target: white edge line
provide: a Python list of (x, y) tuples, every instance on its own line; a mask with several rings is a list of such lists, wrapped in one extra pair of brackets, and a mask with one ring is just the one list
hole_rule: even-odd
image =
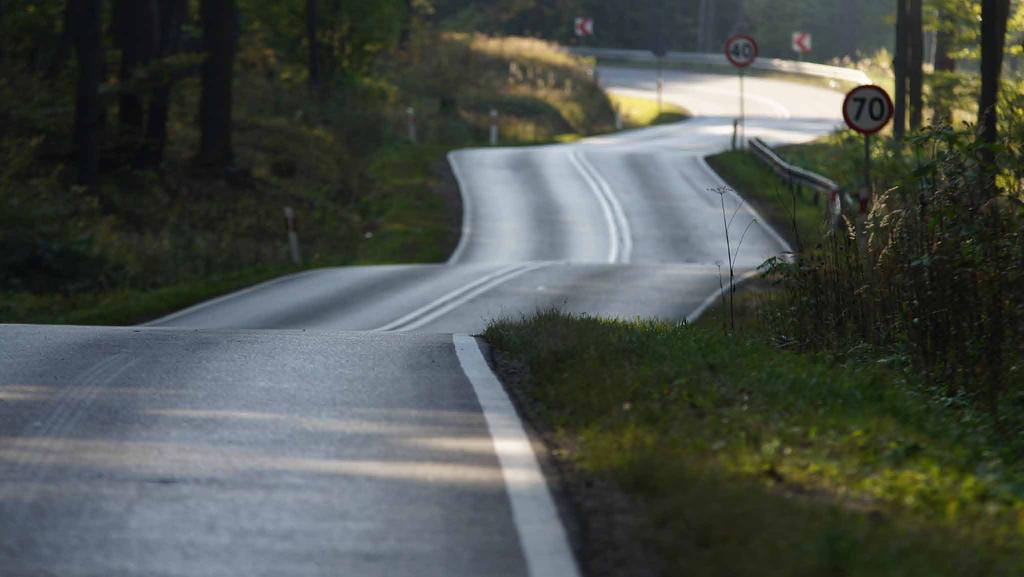
[(608, 202), (594, 178), (584, 167), (581, 163), (578, 154), (575, 150), (570, 150), (569, 155), (570, 161), (587, 183), (593, 194), (597, 198), (605, 217), (610, 239), (608, 262), (613, 263), (618, 262), (620, 254), (619, 241), (619, 234), (617, 224), (612, 210)]
[(265, 281), (241, 290), (237, 291), (200, 303), (179, 311), (143, 324), (138, 326), (147, 327), (155, 327), (182, 317), (196, 313), (202, 310), (251, 293), (280, 283), (320, 273), (330, 269), (319, 268), (292, 274)]
[(431, 322), (466, 303), (480, 295), (494, 288), (532, 271), (549, 266), (550, 263), (536, 263), (510, 272), (470, 292), (457, 297), (457, 299), (442, 306), (436, 310), (426, 313), (422, 318), (416, 319), (406, 324), (389, 330), (400, 332), (415, 330)]
[(462, 369), (473, 388), (481, 406), (502, 472), (515, 526), (530, 577), (579, 577), (580, 573), (568, 541), (567, 535), (528, 437), (512, 403), (484, 358), (477, 340), (467, 335), (453, 335), (453, 343)]
[(712, 169), (703, 156), (697, 156), (698, 164), (717, 182), (719, 186), (727, 189), (737, 202), (741, 202), (745, 208), (745, 211), (752, 215), (757, 220), (759, 224), (783, 249), (783, 253), (793, 253), (792, 247), (789, 244), (761, 215), (758, 211), (722, 179), (720, 175)]
[(454, 299), (458, 298), (463, 294), (495, 279), (521, 268), (526, 265), (509, 265), (499, 269), (466, 285), (449, 292), (425, 305), (374, 330), (373, 332), (384, 332), (396, 330), (412, 322), (436, 308)]
[(462, 203), (462, 222), (460, 238), (456, 248), (448, 260), (448, 264), (456, 264), (462, 257), (467, 248), (469, 238), (472, 232), (471, 217), (471, 204), (466, 188), (465, 179), (456, 157), (460, 151), (454, 151), (449, 153), (447, 157), (458, 187)]
[[(723, 294), (730, 289), (725, 285), (722, 289), (716, 290), (703, 301), (701, 305), (686, 317), (686, 323), (692, 323), (699, 319), (709, 309), (723, 298)], [(738, 286), (761, 274), (757, 268), (746, 273), (734, 282), (734, 286)]]
[(578, 152), (577, 156), (579, 160), (589, 171), (602, 190), (612, 209), (617, 220), (618, 230), (621, 236), (621, 247), (620, 262), (628, 264), (632, 259), (633, 242), (631, 229), (624, 210), (609, 182), (601, 175), (599, 171), (582, 152)]
[[(763, 229), (777, 242), (781, 245), (786, 253), (792, 253), (792, 249), (788, 242), (777, 233), (760, 214), (757, 210), (748, 203), (722, 179), (720, 175), (712, 169), (703, 156), (698, 156), (697, 159), (700, 166), (722, 186), (729, 190), (736, 199), (742, 202), (746, 209), (760, 224)], [(726, 287), (715, 291), (685, 319), (690, 323), (694, 322), (699, 318), (722, 297), (723, 292), (730, 289)], [(754, 269), (741, 276), (734, 284), (737, 286), (761, 274), (759, 269)]]

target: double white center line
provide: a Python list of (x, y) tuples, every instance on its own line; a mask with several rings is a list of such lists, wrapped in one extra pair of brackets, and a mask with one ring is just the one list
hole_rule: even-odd
[(600, 174), (583, 154), (577, 150), (572, 150), (569, 154), (570, 161), (582, 176), (597, 199), (602, 209), (609, 231), (609, 248), (608, 263), (630, 263), (633, 247), (632, 235), (629, 223), (622, 207), (610, 185)]
[[(528, 262), (503, 267), (465, 286), (451, 292), (410, 313), (376, 329), (377, 332), (399, 332), (416, 330), (439, 318), (484, 293), (519, 276), (547, 266), (553, 263), (532, 263)], [(630, 263), (633, 247), (632, 233), (622, 206), (610, 185), (581, 152), (574, 150), (569, 153), (570, 162), (582, 176), (598, 201), (605, 218), (609, 232), (609, 242), (608, 263)], [(464, 230), (463, 241), (468, 231)]]
[(552, 263), (523, 263), (504, 267), (471, 283), (449, 293), (410, 313), (374, 330), (378, 332), (399, 332), (415, 330), (429, 323), (461, 306), (480, 295), (498, 286), (524, 274), (549, 266)]

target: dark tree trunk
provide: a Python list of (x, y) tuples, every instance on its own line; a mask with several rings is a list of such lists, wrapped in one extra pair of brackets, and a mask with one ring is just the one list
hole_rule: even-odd
[(234, 0), (201, 0), (200, 5), (203, 34), (203, 46), (206, 57), (202, 70), (202, 91), (200, 105), (200, 115), (201, 141), (198, 162), (207, 167), (227, 167), (233, 163), (232, 130), (232, 88), (236, 43), (236, 5)]
[(404, 5), (405, 14), (404, 15), (399, 35), (399, 48), (403, 50), (407, 48), (411, 38), (415, 11), (413, 5), (412, 0), (405, 0)]
[(53, 64), (53, 69), (52, 73), (56, 73), (63, 68), (68, 62), (74, 49), (75, 35), (75, 25), (74, 10), (75, 0), (65, 0), (62, 30)]
[(895, 85), (894, 104), (895, 108), (893, 121), (894, 125), (893, 133), (895, 140), (902, 140), (905, 134), (906, 126), (907, 92), (907, 81), (908, 45), (906, 32), (907, 28), (907, 15), (909, 0), (897, 0), (896, 42), (895, 46), (894, 67)]
[(126, 132), (136, 137), (142, 136), (145, 117), (144, 98), (142, 92), (132, 84), (137, 70), (149, 64), (156, 54), (159, 42), (159, 11), (155, 0), (115, 0), (113, 30), (117, 47), (121, 52), (121, 64), (119, 75), (122, 91), (119, 97), (119, 122)]
[[(146, 149), (143, 163), (148, 166), (157, 166), (162, 162), (167, 139), (167, 125), (170, 108), (170, 97), (173, 83), (172, 79), (166, 79), (164, 83), (154, 89), (151, 98), (146, 134)], [(188, 14), (188, 0), (160, 0), (160, 36), (159, 57), (166, 58), (179, 52), (181, 48), (182, 30)]]
[(935, 65), (937, 94), (935, 96), (934, 124), (940, 124), (952, 125), (954, 121), (952, 100), (954, 96), (953, 74), (956, 70), (956, 60), (950, 55), (956, 40), (956, 28), (946, 22), (946, 13), (940, 11), (939, 18), (940, 25), (936, 38), (936, 48)]
[(1009, 15), (1010, 0), (982, 0), (981, 45), (981, 94), (979, 100), (979, 124), (984, 142), (995, 143), (998, 136), (998, 119), (996, 107), (1004, 55), (1005, 41)]
[(75, 128), (76, 159), (78, 183), (83, 186), (92, 187), (98, 185), (99, 155), (99, 126), (100, 104), (99, 97), (102, 0), (81, 0), (76, 3), (75, 19), (77, 26), (75, 37), (78, 60), (78, 76), (76, 94)]
[[(981, 45), (981, 92), (979, 100), (979, 117), (980, 137), (983, 142), (993, 144), (998, 141), (998, 122), (997, 107), (1010, 5), (1010, 0), (982, 0)], [(982, 186), (986, 196), (991, 197), (998, 192), (996, 180), (995, 151), (987, 147), (982, 149)]]
[(910, 0), (907, 37), (909, 49), (909, 64), (908, 69), (910, 121), (910, 127), (912, 131), (919, 130), (923, 123), (923, 53), (924, 49), (922, 0)]
[(308, 59), (309, 79), (310, 90), (316, 92), (321, 88), (321, 73), (320, 64), (319, 43), (317, 29), (318, 18), (317, 13), (317, 0), (306, 0), (306, 24), (309, 49)]

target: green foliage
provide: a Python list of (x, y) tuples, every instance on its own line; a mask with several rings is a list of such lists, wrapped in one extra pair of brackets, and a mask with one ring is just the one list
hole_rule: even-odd
[[(573, 21), (578, 15), (595, 18), (596, 37), (582, 41), (587, 44), (622, 48), (653, 49), (659, 28), (666, 48), (672, 50), (698, 50), (698, 26), (699, 0), (646, 0), (625, 5), (607, 0), (561, 0), (557, 2), (534, 0), (434, 0), (438, 17), (456, 30), (478, 30), (486, 33), (537, 36), (565, 43), (579, 42), (573, 35)], [(813, 60), (826, 61), (834, 57), (874, 52), (879, 48), (891, 45), (892, 30), (885, 20), (895, 11), (889, 0), (864, 0), (853, 10), (849, 2), (841, 0), (713, 0), (714, 28), (711, 32), (710, 45), (718, 49), (730, 33), (741, 31), (757, 34), (764, 56), (791, 58), (790, 34), (797, 31), (814, 32), (815, 50), (811, 56)]]
[[(318, 0), (318, 40), (322, 49), (322, 65), (328, 76), (342, 82), (368, 72), (377, 57), (396, 46), (401, 26), (407, 15), (404, 0)], [(243, 19), (243, 32), (260, 40), (259, 44), (263, 49), (273, 51), (275, 61), (288, 65), (288, 73), (305, 80), (308, 45), (305, 16), (306, 0), (241, 0), (239, 4)]]
[(552, 43), (526, 38), (494, 38), (478, 35), (447, 33), (438, 34), (423, 30), (414, 35), (407, 51), (395, 65), (402, 71), (392, 73), (401, 94), (411, 97), (408, 103), (414, 107), (421, 136), (431, 141), (446, 143), (487, 142), (491, 108), (497, 111), (503, 140), (510, 143), (546, 142), (565, 132), (587, 135), (611, 130), (614, 122), (613, 110), (607, 96), (592, 78), (593, 62), (575, 57)]
[(987, 409), (991, 426), (1003, 434), (1007, 445), (1020, 456), (1024, 454), (1024, 407), (1021, 403), (1024, 384), (1019, 368), (1024, 356), (1024, 275), (1019, 264), (1024, 262), (1024, 207), (1021, 203), (1021, 158), (1017, 135), (995, 151), (1002, 168), (1000, 192), (987, 189), (985, 175), (994, 169), (981, 164), (981, 147), (971, 135), (940, 128), (921, 134), (910, 144), (918, 150), (916, 157), (898, 149), (891, 150), (882, 179), (896, 186), (876, 199), (866, 224), (867, 238), (862, 247), (856, 240), (852, 226), (833, 235), (822, 247), (805, 253), (791, 263), (776, 261), (771, 268), (784, 289), (765, 326), (774, 326), (785, 342), (805, 349), (845, 351), (865, 346), (888, 353), (928, 378), (937, 393)]
[(790, 575), (906, 576), (1014, 575), (1024, 571), (1024, 472), (969, 406), (950, 410), (922, 383), (882, 364), (852, 359), (839, 365), (817, 356), (781, 351), (760, 341), (723, 336), (720, 332), (661, 322), (613, 322), (549, 312), (522, 319), (495, 322), (484, 335), (492, 346), (525, 365), (530, 377), (519, 386), (525, 407), (544, 429), (554, 431), (558, 452), (592, 477), (611, 480), (645, 507), (649, 531), (641, 536), (654, 541), (669, 562), (668, 574), (739, 576)]

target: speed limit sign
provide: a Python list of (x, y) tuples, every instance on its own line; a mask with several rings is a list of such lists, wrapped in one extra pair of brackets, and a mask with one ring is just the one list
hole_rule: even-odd
[(745, 35), (735, 35), (728, 39), (726, 43), (725, 50), (726, 56), (733, 65), (739, 68), (745, 68), (751, 65), (756, 59), (758, 55), (758, 46), (755, 40), (751, 36)]
[(893, 101), (883, 88), (873, 85), (864, 85), (856, 88), (849, 92), (843, 104), (843, 115), (848, 126), (854, 130), (866, 135), (877, 133), (888, 124), (894, 113)]

